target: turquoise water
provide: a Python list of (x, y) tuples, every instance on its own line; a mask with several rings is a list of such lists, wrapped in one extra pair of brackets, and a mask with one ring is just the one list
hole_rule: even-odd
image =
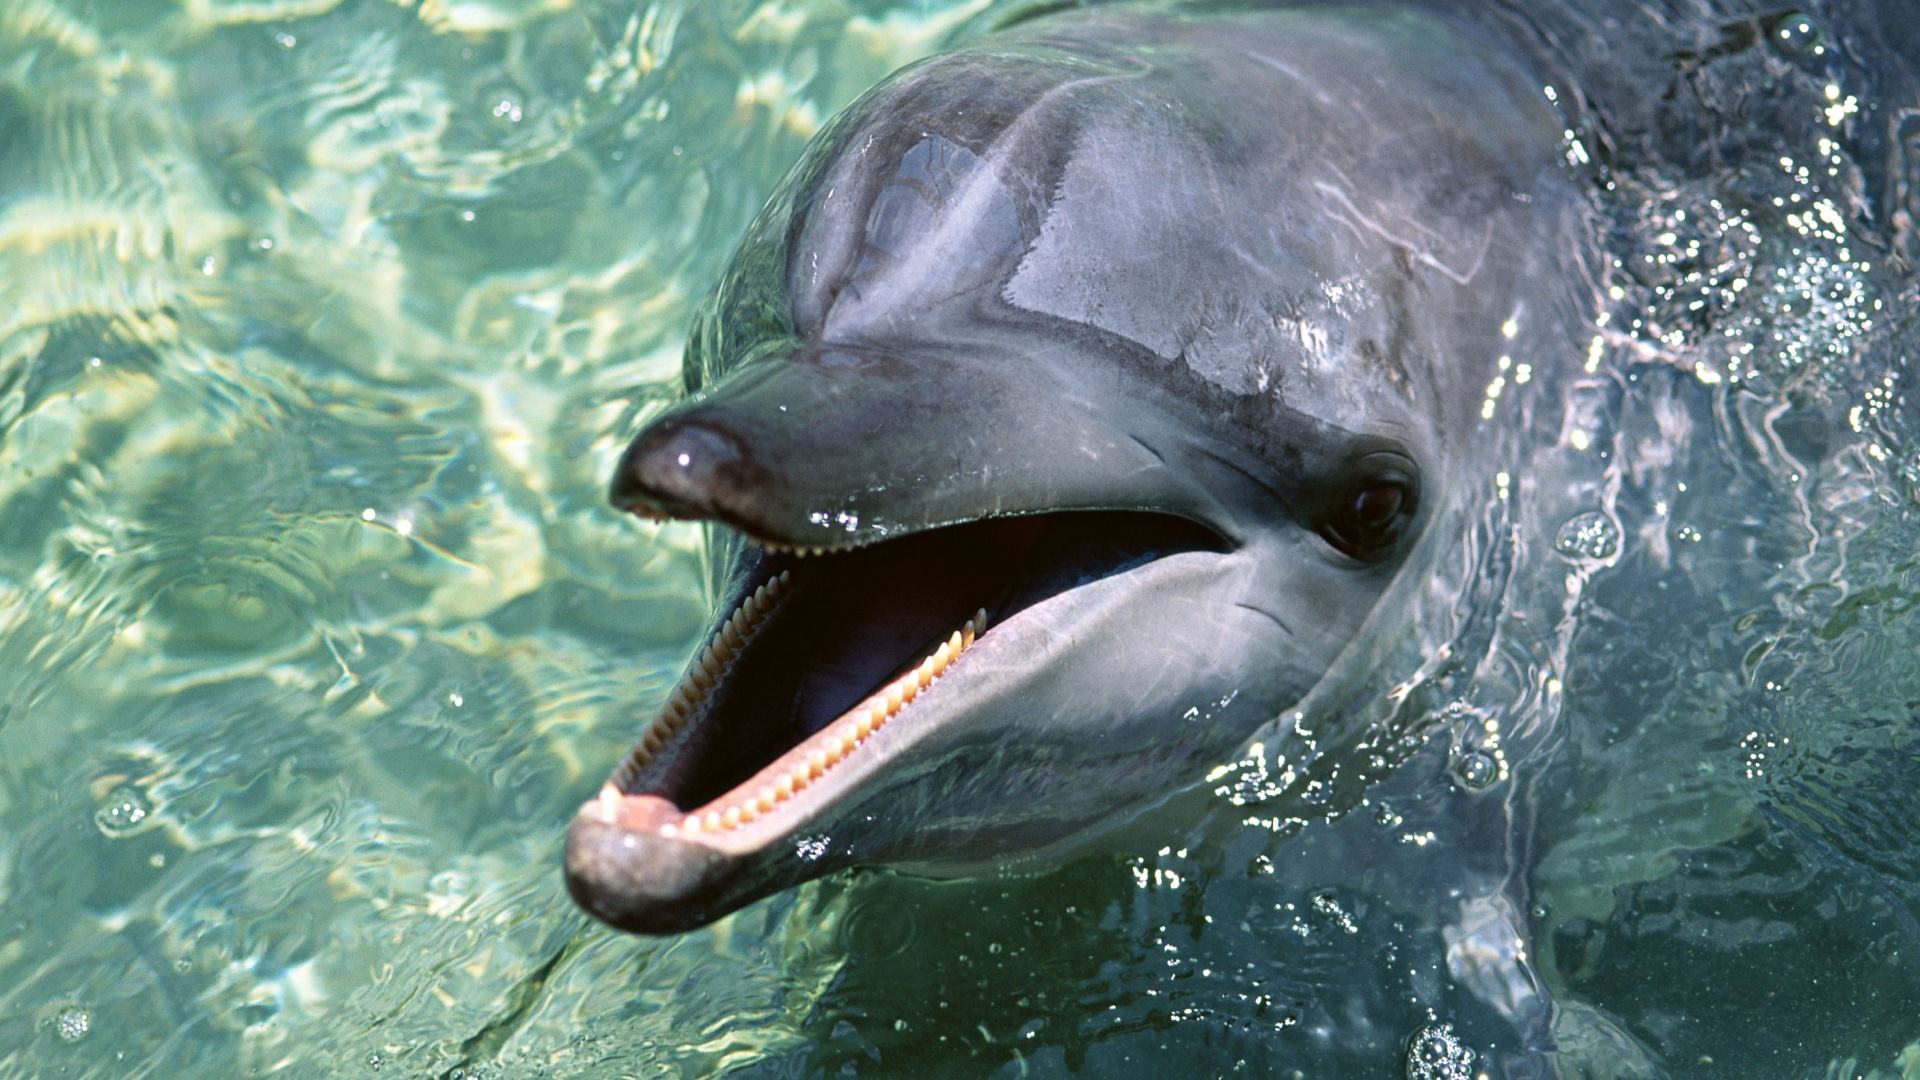
[[(1897, 3), (1792, 13), (1736, 3), (1603, 5), (1613, 24), (1568, 5), (1516, 5), (1512, 14), (1589, 82), (1557, 88), (1601, 266), (1602, 325), (1568, 355), (1526, 356), (1492, 409), (1516, 423), (1559, 423), (1512, 492), (1511, 577), (1478, 604), (1494, 627), (1468, 678), (1436, 692), (1427, 742), (1337, 820), (1286, 764), (1251, 755), (1194, 795), (1176, 838), (1034, 875), (943, 885), (870, 872), (817, 883), (677, 940), (626, 939), (585, 920), (565, 897), (556, 864), (567, 819), (629, 745), (705, 623), (698, 530), (622, 519), (604, 505), (609, 466), (641, 418), (670, 396), (688, 316), (753, 213), (818, 126), (881, 75), (1002, 13), (990, 3), (221, 0), (13, 0), (0, 13), (0, 1049), (0, 1074), (18, 1076), (932, 1074), (1394, 1075), (1417, 1034), (1445, 1023), (1476, 1060), (1499, 1062), (1525, 1012), (1478, 975), (1451, 874), (1523, 876), (1530, 969), (1555, 1004), (1567, 1071), (1604, 1075), (1920, 1077), (1920, 563), (1920, 417), (1913, 404), (1920, 104)], [(1524, 820), (1515, 849), (1487, 818)]]

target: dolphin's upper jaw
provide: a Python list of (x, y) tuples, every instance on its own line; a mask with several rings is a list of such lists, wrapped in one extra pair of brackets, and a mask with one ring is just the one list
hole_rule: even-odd
[[(566, 856), (570, 888), (588, 910), (626, 929), (659, 932), (699, 925), (758, 895), (760, 879), (788, 885), (811, 871), (765, 865), (795, 858), (790, 841), (829, 818), (834, 807), (887, 773), (888, 763), (944, 725), (964, 722), (972, 698), (1004, 691), (1004, 672), (1022, 662), (1022, 625), (1043, 621), (1029, 610), (1090, 583), (1143, 570), (1169, 555), (1224, 550), (1213, 531), (1165, 513), (1081, 511), (984, 520), (806, 558), (799, 550), (750, 549), (732, 602), (661, 712), (644, 728), (638, 745), (575, 819)], [(997, 672), (998, 677), (970, 679), (970, 672)]]

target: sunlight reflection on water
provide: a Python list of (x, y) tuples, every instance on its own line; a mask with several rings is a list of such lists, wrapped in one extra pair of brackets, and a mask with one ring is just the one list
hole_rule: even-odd
[[(1739, 1075), (1742, 1048), (1774, 1075), (1819, 1075), (1841, 1057), (1888, 1068), (1913, 1040), (1917, 928), (1915, 526), (1920, 469), (1911, 380), (1916, 149), (1910, 73), (1862, 71), (1832, 43), (1874, 36), (1835, 19), (1676, 18), (1670, 32), (1705, 44), (1657, 60), (1691, 97), (1587, 91), (1645, 112), (1569, 114), (1569, 160), (1604, 158), (1590, 225), (1607, 252), (1605, 321), (1568, 356), (1513, 356), (1486, 407), (1504, 418), (1545, 385), (1574, 404), (1542, 460), (1586, 462), (1594, 502), (1541, 522), (1516, 610), (1572, 612), (1550, 628), (1506, 623), (1473, 699), (1435, 703), (1432, 744), (1334, 829), (1314, 825), (1313, 776), (1254, 752), (1197, 796), (1216, 819), (1192, 844), (979, 885), (838, 878), (762, 904), (703, 934), (645, 943), (591, 928), (565, 899), (556, 868), (563, 826), (667, 686), (706, 617), (696, 530), (618, 519), (603, 502), (608, 466), (641, 417), (670, 397), (690, 310), (777, 179), (827, 117), (885, 73), (991, 14), (986, 3), (611, 3), (202, 0), (85, 5), (21, 0), (0, 21), (0, 555), (0, 1072), (91, 1076), (374, 1072), (498, 1076), (799, 1069), (1164, 1071), (1168, 1062), (1376, 1064), (1443, 1030), (1447, 1061), (1484, 1052), (1500, 1032), (1380, 875), (1328, 876), (1358, 832), (1441, 865), (1475, 839), (1447, 825), (1513, 792), (1503, 746), (1541, 737), (1519, 798), (1538, 821), (1527, 924), (1548, 989), (1621, 1025), (1678, 1073)], [(1553, 25), (1571, 56), (1611, 39), (1572, 14)], [(1753, 21), (1779, 42), (1711, 53)], [(1500, 498), (1554, 507), (1521, 476)]]

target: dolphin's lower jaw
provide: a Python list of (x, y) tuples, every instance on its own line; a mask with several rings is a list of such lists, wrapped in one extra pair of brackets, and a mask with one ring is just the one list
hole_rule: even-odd
[[(868, 832), (836, 812), (886, 789), (903, 760), (920, 774), (938, 757), (927, 752), (984, 710), (1003, 714), (1072, 642), (1071, 627), (1088, 606), (1125, 609), (1128, 596), (1155, 593), (1150, 579), (1194, 571), (1194, 560), (1221, 561), (1227, 544), (1213, 531), (1174, 515), (1145, 511), (1074, 511), (975, 521), (806, 558), (812, 550), (768, 545), (747, 552), (732, 603), (630, 755), (577, 815), (565, 851), (569, 888), (583, 907), (615, 927), (645, 933), (671, 933), (707, 923), (758, 897), (838, 867), (846, 846), (841, 830)], [(889, 853), (861, 850), (862, 860)]]

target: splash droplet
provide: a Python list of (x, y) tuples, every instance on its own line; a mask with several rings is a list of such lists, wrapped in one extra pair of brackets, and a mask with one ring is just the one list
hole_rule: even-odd
[(1619, 551), (1620, 531), (1610, 518), (1597, 511), (1589, 511), (1574, 515), (1562, 524), (1556, 536), (1555, 547), (1560, 554), (1568, 558), (1601, 560), (1610, 558)]
[(1905, 485), (1908, 498), (1917, 505), (1920, 505), (1920, 453), (1915, 453), (1909, 457), (1900, 470), (1900, 475)]

